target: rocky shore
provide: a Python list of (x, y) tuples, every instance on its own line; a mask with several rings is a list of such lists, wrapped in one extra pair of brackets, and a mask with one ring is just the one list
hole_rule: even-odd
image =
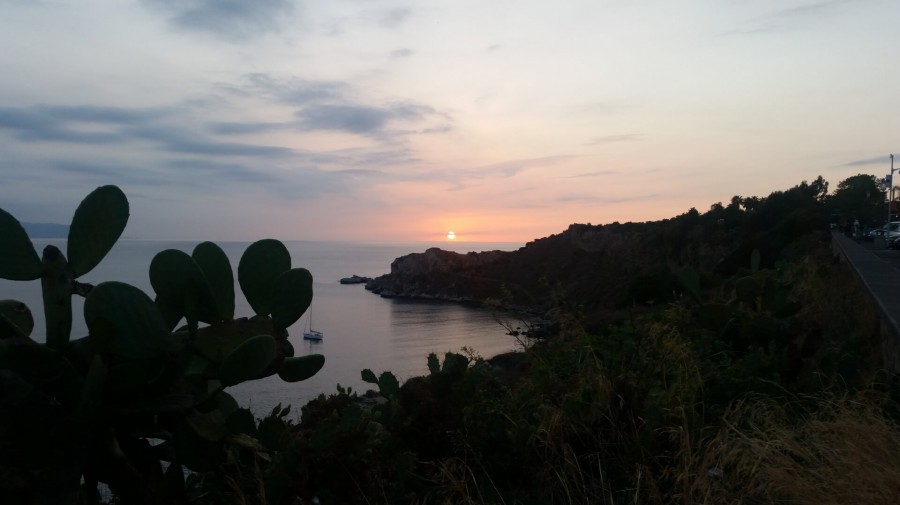
[(554, 306), (568, 299), (592, 300), (598, 303), (608, 303), (629, 277), (646, 266), (641, 259), (654, 252), (647, 248), (644, 234), (627, 225), (607, 225), (573, 224), (564, 232), (530, 242), (516, 251), (491, 251), (459, 253), (434, 248), (400, 257), (392, 261), (390, 273), (371, 279), (366, 284), (366, 289), (387, 298), (395, 297), (483, 304), (489, 301), (498, 308), (543, 315)]
[(363, 284), (368, 282), (372, 279), (368, 277), (361, 276), (354, 274), (354, 275), (340, 279), (338, 283), (346, 285), (353, 284)]
[(385, 298), (399, 297), (448, 301), (481, 304), (488, 298), (497, 295), (499, 286), (497, 280), (487, 277), (490, 268), (499, 258), (513, 253), (500, 251), (472, 252), (464, 254), (442, 250), (438, 248), (431, 248), (422, 253), (412, 253), (396, 259), (391, 263), (391, 273), (369, 280), (366, 284), (366, 289)]

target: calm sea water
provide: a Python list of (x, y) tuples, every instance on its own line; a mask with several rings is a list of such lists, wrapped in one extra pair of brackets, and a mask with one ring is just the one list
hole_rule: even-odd
[[(325, 367), (312, 379), (287, 385), (276, 376), (228, 388), (241, 405), (250, 407), (258, 414), (263, 414), (279, 403), (299, 406), (320, 393), (335, 393), (337, 383), (361, 391), (367, 388), (360, 378), (361, 369), (370, 368), (377, 374), (388, 369), (402, 380), (427, 373), (426, 358), (429, 353), (459, 352), (465, 346), (485, 357), (516, 349), (516, 341), (506, 334), (496, 315), (481, 309), (446, 303), (384, 299), (365, 290), (362, 285), (340, 285), (338, 279), (354, 274), (373, 277), (389, 272), (392, 259), (413, 252), (421, 252), (432, 245), (460, 252), (490, 250), (513, 250), (523, 245), (506, 243), (374, 244), (296, 241), (285, 243), (291, 253), (293, 267), (308, 268), (314, 277), (314, 297), (311, 311), (313, 327), (325, 333), (323, 342), (304, 341), (301, 337), (310, 312), (288, 330), (297, 355), (316, 353), (326, 356)], [(157, 252), (170, 248), (191, 252), (196, 243), (120, 240), (97, 268), (78, 280), (95, 284), (110, 280), (127, 282), (154, 296), (148, 277), (149, 264)], [(39, 281), (17, 282), (0, 279), (0, 299), (14, 298), (25, 302), (35, 315), (34, 339), (43, 341), (45, 334)], [(73, 338), (87, 335), (82, 315), (83, 298), (73, 297)], [(219, 244), (230, 258), (234, 269), (248, 243), (227, 242)], [(236, 285), (236, 317), (253, 315), (251, 310)], [(65, 252), (65, 241), (34, 240), (39, 255), (45, 245), (52, 243)]]

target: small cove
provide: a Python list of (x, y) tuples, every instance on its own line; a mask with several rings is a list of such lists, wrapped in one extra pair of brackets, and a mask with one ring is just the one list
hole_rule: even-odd
[[(326, 334), (322, 342), (303, 341), (306, 315), (288, 330), (297, 355), (319, 353), (326, 357), (325, 367), (312, 379), (287, 385), (276, 376), (237, 385), (228, 389), (242, 406), (248, 406), (260, 416), (279, 403), (294, 405), (295, 409), (319, 394), (335, 392), (338, 384), (363, 392), (367, 387), (360, 377), (361, 369), (370, 368), (377, 374), (390, 369), (400, 380), (427, 373), (426, 355), (433, 352), (442, 357), (445, 352), (459, 352), (464, 346), (485, 358), (518, 348), (515, 339), (507, 335), (496, 315), (479, 308), (441, 302), (382, 298), (366, 291), (362, 285), (340, 285), (339, 279), (355, 274), (373, 277), (389, 272), (392, 259), (413, 252), (421, 252), (435, 246), (459, 252), (500, 249), (514, 250), (523, 244), (461, 243), (369, 244), (346, 242), (285, 241), (292, 257), (292, 266), (307, 268), (314, 277), (314, 327)], [(169, 248), (191, 252), (196, 242), (125, 240), (118, 242), (99, 266), (79, 280), (95, 284), (114, 279), (134, 285), (153, 297), (148, 275), (150, 261), (157, 252)], [(39, 281), (21, 282), (0, 280), (0, 299), (14, 298), (24, 302), (32, 309), (36, 324), (32, 338), (42, 342), (45, 334)], [(82, 315), (83, 300), (77, 296), (73, 300), (73, 339), (87, 334)], [(248, 242), (218, 242), (229, 257), (234, 269)], [(253, 315), (236, 281), (236, 317)], [(65, 240), (34, 240), (38, 253), (49, 243), (65, 250)]]

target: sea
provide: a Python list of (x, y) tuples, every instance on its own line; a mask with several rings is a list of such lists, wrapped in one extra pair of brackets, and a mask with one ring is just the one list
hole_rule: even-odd
[[(338, 385), (361, 393), (372, 387), (361, 380), (362, 369), (370, 369), (377, 375), (384, 371), (391, 371), (400, 381), (427, 373), (427, 355), (435, 352), (441, 359), (446, 352), (467, 352), (485, 358), (520, 349), (518, 341), (507, 333), (507, 325), (517, 326), (510, 315), (455, 303), (380, 297), (365, 290), (363, 285), (341, 285), (339, 279), (353, 275), (375, 277), (389, 272), (391, 263), (395, 258), (432, 247), (459, 252), (517, 249), (525, 244), (457, 242), (388, 244), (341, 242), (284, 241), (292, 257), (292, 267), (308, 268), (314, 279), (312, 306), (303, 317), (288, 330), (296, 355), (321, 354), (326, 357), (323, 369), (309, 380), (287, 384), (276, 376), (232, 386), (227, 390), (242, 405), (261, 417), (277, 405), (292, 405), (294, 411), (320, 394), (336, 393)], [(177, 249), (190, 253), (197, 243), (120, 239), (95, 269), (78, 280), (93, 284), (114, 280), (131, 284), (155, 298), (149, 279), (149, 266), (154, 254), (166, 249)], [(0, 278), (0, 299), (15, 299), (25, 302), (34, 314), (35, 327), (31, 337), (42, 343), (46, 335), (39, 281), (10, 281)], [(236, 317), (254, 315), (237, 284), (236, 268), (241, 255), (250, 242), (216, 242), (228, 256), (235, 271)], [(83, 298), (74, 296), (72, 339), (88, 334), (83, 317)], [(39, 255), (47, 244), (55, 245), (65, 253), (65, 240), (35, 239), (33, 243)], [(325, 334), (321, 342), (303, 340), (302, 333), (310, 325)]]

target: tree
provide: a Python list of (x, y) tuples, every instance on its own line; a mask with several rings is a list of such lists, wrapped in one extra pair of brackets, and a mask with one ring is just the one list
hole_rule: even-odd
[(808, 186), (815, 199), (819, 201), (823, 201), (826, 199), (828, 191), (828, 182), (820, 175)]
[(856, 218), (865, 223), (873, 223), (882, 221), (882, 190), (876, 177), (869, 174), (857, 174), (840, 182), (835, 192), (827, 200), (828, 206), (832, 213), (840, 215), (842, 219), (848, 220)]

